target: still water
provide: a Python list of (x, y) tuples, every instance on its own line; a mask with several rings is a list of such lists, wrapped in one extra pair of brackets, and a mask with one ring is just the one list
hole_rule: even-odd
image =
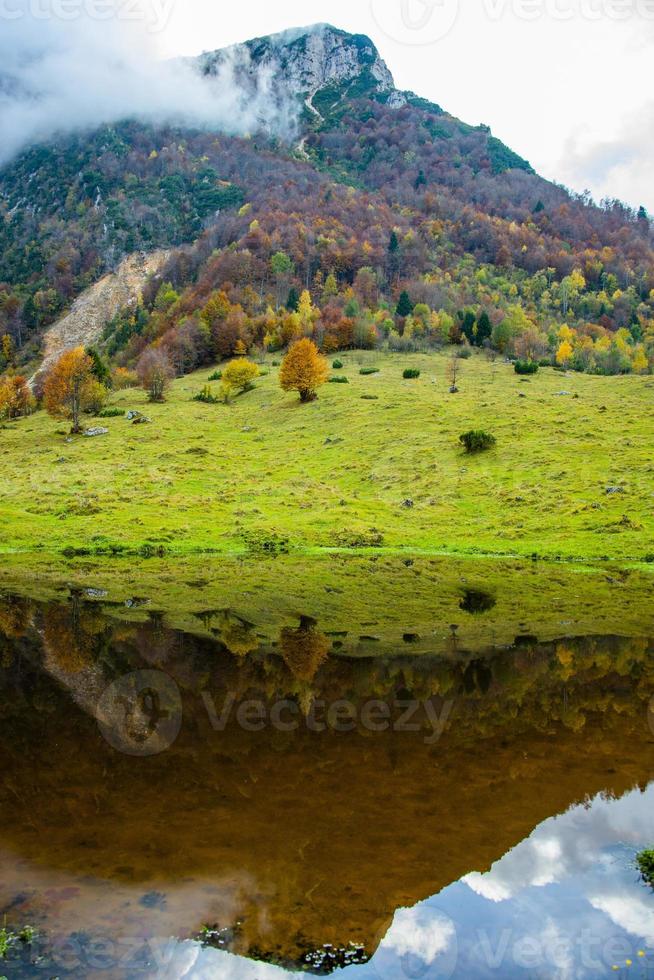
[[(398, 622), (396, 645), (348, 647), (348, 629), (328, 630), (306, 610), (273, 636), (229, 609), (201, 613), (196, 629), (172, 629), (165, 610), (153, 611), (146, 603), (110, 604), (110, 597), (76, 589), (53, 602), (6, 595), (0, 600), (0, 922), (17, 931), (30, 924), (39, 933), (32, 944), (17, 943), (0, 966), (0, 977), (281, 979), (302, 972), (364, 980), (415, 978), (537, 978), (654, 977), (654, 892), (639, 879), (634, 856), (654, 841), (654, 641), (647, 636), (564, 636), (544, 642), (529, 634), (499, 645), (456, 642), (434, 648)], [(472, 617), (489, 612), (473, 593)]]

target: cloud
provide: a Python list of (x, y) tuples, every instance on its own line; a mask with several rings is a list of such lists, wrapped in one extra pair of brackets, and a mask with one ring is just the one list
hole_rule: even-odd
[[(31, 143), (64, 132), (90, 128), (128, 118), (214, 128), (234, 134), (243, 134), (264, 127), (283, 136), (292, 133), (296, 108), (275, 90), (273, 73), (269, 70), (244, 86), (248, 56), (246, 49), (233, 49), (221, 62), (215, 77), (201, 78), (190, 61), (162, 61), (158, 56), (158, 27), (162, 25), (168, 0), (101, 0), (68, 0), (45, 0), (35, 6), (35, 0), (0, 0), (0, 163), (6, 162)], [(65, 7), (75, 17), (54, 16), (54, 10)], [(94, 10), (107, 10), (111, 16), (99, 19)]]
[(563, 180), (574, 186), (587, 186), (598, 200), (604, 197), (619, 198), (628, 202), (635, 207), (642, 204), (654, 215), (654, 192), (651, 179), (651, 160), (654, 153), (654, 101), (641, 106), (637, 113), (626, 115), (611, 138), (590, 140), (582, 129), (568, 139), (559, 168)]

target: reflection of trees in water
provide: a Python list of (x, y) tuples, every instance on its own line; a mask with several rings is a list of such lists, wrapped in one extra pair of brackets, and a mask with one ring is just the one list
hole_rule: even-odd
[(30, 600), (14, 597), (3, 597), (0, 603), (0, 632), (9, 638), (18, 638), (24, 636), (30, 625), (34, 607)]
[(235, 656), (241, 658), (257, 651), (259, 647), (259, 641), (254, 631), (253, 625), (227, 611), (221, 614), (218, 629), (219, 635), (226, 648)]
[(161, 614), (150, 615), (148, 622), (132, 623), (107, 618), (100, 603), (87, 602), (82, 593), (72, 593), (67, 603), (42, 605), (10, 597), (0, 600), (0, 665), (8, 669), (16, 653), (42, 650), (56, 668), (72, 674), (99, 663), (109, 676), (135, 669), (144, 664), (162, 666), (184, 690), (197, 691), (208, 685), (235, 693), (237, 698), (250, 694), (268, 699), (292, 697), (305, 709), (315, 697), (331, 702), (344, 698), (360, 703), (369, 699), (396, 700), (400, 691), (421, 702), (436, 697), (454, 700), (456, 716), (479, 734), (496, 732), (510, 717), (526, 727), (558, 723), (573, 731), (581, 729), (590, 715), (645, 713), (654, 688), (654, 650), (652, 640), (608, 637), (568, 638), (545, 644), (524, 636), (513, 647), (470, 653), (459, 647), (449, 656), (414, 655), (356, 658), (329, 655), (331, 641), (310, 617), (301, 617), (298, 627), (282, 629), (277, 652), (262, 652), (254, 626), (228, 610), (214, 613), (215, 640), (168, 629)]
[(42, 609), (43, 625), (43, 637), (46, 659), (51, 656), (58, 667), (67, 673), (79, 673), (93, 663), (99, 654), (110, 640), (112, 631), (100, 606), (83, 602), (80, 593), (72, 592), (66, 605), (50, 604)]
[(490, 689), (493, 677), (492, 666), (490, 662), (482, 660), (473, 660), (468, 664), (463, 672), (462, 680), (465, 693), (468, 694), (478, 691), (483, 694), (487, 694)]
[(319, 669), (327, 658), (330, 646), (330, 639), (318, 631), (316, 622), (308, 617), (302, 617), (298, 629), (284, 628), (280, 633), (280, 648), (283, 660), (295, 678), (299, 680), (308, 682), (313, 681)]
[(15, 658), (14, 641), (19, 639), (26, 635), (31, 625), (33, 614), (33, 605), (29, 600), (7, 596), (0, 601), (0, 666), (4, 668), (10, 668)]
[(181, 647), (181, 634), (166, 627), (163, 614), (151, 611), (148, 615), (148, 622), (133, 627), (132, 641), (144, 661), (151, 666), (162, 666), (174, 658), (176, 651)]

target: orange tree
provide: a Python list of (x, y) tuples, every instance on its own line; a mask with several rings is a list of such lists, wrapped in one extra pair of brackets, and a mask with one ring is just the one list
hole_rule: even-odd
[(292, 345), (283, 361), (280, 372), (280, 383), (283, 390), (288, 391), (295, 390), (299, 392), (301, 402), (305, 403), (315, 399), (317, 389), (327, 381), (328, 368), (325, 358), (321, 356), (314, 342), (307, 338), (302, 338)]
[(0, 418), (6, 418), (11, 419), (30, 414), (35, 405), (35, 400), (29, 388), (26, 378), (20, 375), (15, 375), (0, 378)]
[(44, 387), (44, 403), (48, 413), (56, 417), (64, 417), (72, 420), (71, 433), (81, 433), (80, 416), (88, 401), (96, 393), (97, 382), (92, 372), (93, 362), (81, 346), (63, 353), (47, 374)]

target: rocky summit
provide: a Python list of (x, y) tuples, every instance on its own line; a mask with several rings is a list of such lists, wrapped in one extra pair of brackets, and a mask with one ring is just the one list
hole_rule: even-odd
[(311, 113), (323, 115), (313, 103), (314, 97), (321, 93), (334, 104), (346, 99), (364, 96), (389, 105), (400, 106), (406, 104), (406, 96), (396, 89), (392, 74), (372, 41), (366, 35), (352, 35), (326, 24), (321, 24), (302, 29), (296, 29), (252, 40), (201, 55), (197, 62), (202, 75), (233, 79), (241, 87), (257, 91), (268, 88), (278, 100), (290, 97), (302, 99)]

